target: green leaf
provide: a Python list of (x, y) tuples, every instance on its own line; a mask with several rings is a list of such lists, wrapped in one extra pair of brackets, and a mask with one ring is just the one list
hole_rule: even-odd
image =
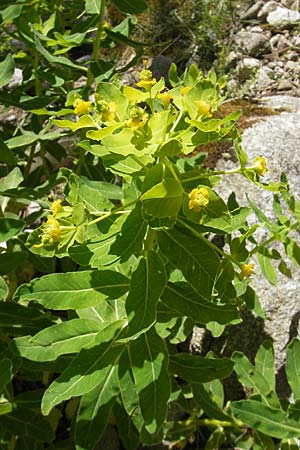
[(147, 3), (143, 0), (135, 0), (134, 2), (130, 0), (113, 0), (113, 3), (122, 11), (126, 13), (133, 14), (138, 14), (143, 12), (148, 8)]
[(214, 321), (225, 325), (239, 318), (239, 315), (237, 309), (234, 305), (214, 303), (213, 302), (204, 300), (189, 284), (182, 282), (177, 283), (168, 283), (162, 296), (162, 300), (165, 305), (173, 311), (175, 311), (179, 315), (191, 317), (195, 322), (202, 323), (206, 323)]
[(91, 391), (83, 395), (81, 399), (76, 421), (75, 430), (75, 436), (76, 450), (93, 450), (95, 447), (106, 427), (115, 399), (118, 394), (118, 385), (117, 368), (113, 365), (104, 380)]
[(81, 115), (76, 122), (64, 119), (65, 120), (52, 120), (53, 123), (59, 127), (65, 128), (69, 128), (71, 131), (75, 131), (79, 130), (83, 128), (96, 128), (97, 126), (92, 117), (88, 115)]
[(229, 359), (225, 358), (221, 359), (216, 359), (198, 356), (187, 353), (179, 353), (174, 355), (170, 355), (169, 371), (183, 379), (195, 383), (205, 383), (217, 379), (222, 379), (228, 377), (231, 373), (233, 369), (233, 362)]
[(9, 293), (9, 289), (3, 277), (0, 277), (0, 300), (5, 300), (7, 297)]
[(146, 429), (150, 434), (156, 434), (161, 427), (166, 418), (167, 406), (170, 394), (170, 382), (167, 368), (168, 366), (168, 354), (163, 340), (158, 336), (153, 328), (136, 339), (130, 342), (130, 357), (136, 388), (138, 393), (140, 406)]
[[(264, 377), (268, 384), (271, 390), (275, 391), (275, 375), (274, 356), (274, 352), (272, 342), (271, 340), (265, 340), (260, 346), (255, 358), (255, 363), (256, 371), (260, 373)], [(300, 394), (300, 389), (299, 392)]]
[(49, 361), (54, 360), (59, 356), (64, 354), (79, 353), (81, 349), (86, 347), (91, 343), (97, 335), (107, 324), (103, 324), (98, 321), (86, 319), (75, 319), (54, 325), (41, 331), (32, 337), (23, 337), (15, 339), (13, 343), (14, 351), (19, 353), (23, 357), (35, 361)]
[(155, 217), (176, 217), (181, 207), (183, 198), (183, 189), (180, 182), (172, 178), (164, 178), (161, 182), (157, 184), (144, 193), (141, 197), (142, 204), (144, 209), (145, 213), (151, 215)]
[(97, 342), (101, 342), (91, 348), (84, 349), (74, 358), (70, 364), (59, 377), (55, 379), (45, 392), (42, 402), (42, 411), (46, 416), (54, 406), (75, 396), (79, 396), (89, 392), (106, 379), (111, 372), (113, 366), (115, 366), (123, 350), (123, 345), (115, 345), (116, 341), (120, 334), (124, 326), (124, 321), (117, 321), (109, 325), (97, 336)]
[(24, 435), (34, 439), (40, 442), (51, 442), (54, 438), (54, 433), (49, 421), (42, 417), (38, 415), (31, 410), (29, 415), (27, 408), (18, 407), (14, 412), (13, 410), (10, 414), (2, 415), (1, 418), (1, 427), (5, 428), (15, 435)]
[(132, 254), (136, 254), (141, 252), (144, 238), (147, 228), (147, 224), (142, 215), (141, 206), (139, 202), (135, 207), (130, 213), (123, 224), (120, 233), (116, 237), (110, 248), (108, 253), (111, 255), (116, 255), (116, 259), (121, 261), (119, 262), (123, 262), (128, 260)]
[(235, 417), (243, 422), (248, 426), (269, 436), (281, 439), (287, 439), (300, 436), (299, 424), (297, 422), (287, 418), (286, 413), (282, 410), (273, 408), (254, 400), (243, 400), (231, 403), (230, 408)]
[(3, 402), (3, 400), (0, 404), (0, 416), (11, 413), (13, 409), (13, 404), (9, 402)]
[(292, 390), (295, 400), (300, 400), (300, 342), (296, 337), (289, 343), (287, 351), (286, 371), (288, 382)]
[(15, 336), (30, 334), (35, 334), (40, 330), (49, 326), (53, 323), (50, 317), (43, 312), (35, 308), (27, 307), (21, 305), (14, 302), (0, 302), (0, 329), (5, 333)]
[(264, 403), (270, 406), (274, 406), (275, 402), (279, 408), (279, 403), (277, 399), (270, 395), (272, 391), (270, 387), (268, 382), (261, 372), (255, 368), (244, 354), (240, 352), (234, 352), (231, 358), (234, 363), (234, 369), (237, 375), (240, 382), (244, 385), (248, 387), (253, 388), (253, 393), (259, 395)]
[(137, 269), (132, 274), (128, 296), (126, 300), (126, 310), (128, 317), (128, 332), (130, 336), (148, 329), (155, 321), (156, 315), (156, 305), (167, 283), (167, 278), (164, 263), (156, 252), (151, 251), (146, 253), (146, 256), (140, 259)]
[(11, 380), (13, 376), (13, 365), (10, 359), (6, 358), (5, 358), (0, 361), (0, 392), (1, 394), (4, 390), (6, 386)]
[(220, 260), (216, 254), (205, 241), (193, 236), (188, 236), (174, 227), (172, 230), (164, 231), (158, 233), (158, 242), (162, 252), (171, 263), (177, 268), (181, 270), (186, 279), (203, 300), (210, 301), (215, 280), (217, 273)]
[(14, 154), (8, 147), (2, 139), (0, 139), (0, 162), (9, 165), (15, 165), (18, 163)]
[(0, 88), (1, 88), (9, 83), (13, 77), (15, 65), (12, 57), (9, 53), (4, 60), (0, 64)]
[(34, 300), (46, 307), (45, 308), (62, 310), (67, 309), (78, 309), (85, 308), (99, 304), (105, 304), (106, 299), (113, 299), (121, 297), (128, 289), (128, 279), (120, 273), (108, 270), (104, 271), (87, 271), (51, 274), (38, 279), (34, 279), (30, 284), (27, 292), (21, 293), (20, 300)]
[(26, 223), (22, 220), (14, 219), (10, 218), (2, 217), (0, 219), (0, 242), (4, 242), (7, 241), (21, 232), (25, 224)]
[(229, 416), (222, 411), (224, 405), (218, 405), (213, 397), (211, 392), (209, 388), (209, 383), (198, 383), (192, 385), (193, 394), (194, 400), (199, 408), (203, 410), (208, 417), (219, 420), (224, 421), (229, 421)]
[(260, 267), (264, 276), (271, 284), (276, 285), (277, 283), (277, 276), (275, 268), (272, 265), (268, 256), (266, 256), (261, 253), (257, 253), (257, 256)]
[(14, 169), (10, 171), (7, 176), (1, 179), (0, 190), (0, 204), (3, 212), (4, 212), (6, 208), (9, 201), (8, 197), (1, 198), (1, 194), (5, 194), (7, 190), (11, 189), (16, 188), (21, 184), (23, 180), (23, 176), (21, 171), (19, 167), (15, 167)]
[(86, 0), (86, 12), (89, 14), (97, 14), (99, 15), (102, 8), (102, 2), (105, 0)]

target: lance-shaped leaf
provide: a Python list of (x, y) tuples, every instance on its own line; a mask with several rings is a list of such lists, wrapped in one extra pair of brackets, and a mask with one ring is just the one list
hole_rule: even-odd
[(118, 385), (117, 368), (112, 366), (105, 379), (95, 388), (83, 396), (81, 400), (77, 416), (75, 430), (75, 434), (76, 450), (93, 450), (96, 444), (99, 440), (108, 422), (110, 412), (113, 406), (115, 399), (118, 394)]
[(142, 335), (137, 339), (130, 342), (130, 357), (136, 388), (138, 392), (139, 400), (141, 411), (145, 424), (145, 428), (149, 433), (154, 434), (158, 432), (166, 418), (167, 406), (170, 394), (170, 381), (167, 369), (168, 363), (168, 357), (164, 342), (156, 333), (153, 328), (146, 333)]
[(274, 355), (274, 351), (273, 346), (271, 340), (265, 340), (260, 346), (255, 358), (255, 364), (256, 368), (255, 370), (263, 376), (267, 382), (271, 390), (275, 391), (275, 376)]
[(187, 353), (179, 353), (170, 356), (169, 371), (174, 374), (185, 380), (196, 383), (203, 383), (211, 381), (215, 379), (222, 379), (227, 377), (231, 374), (233, 367), (233, 362), (229, 359), (225, 358), (219, 359), (198, 356)]
[(225, 325), (239, 318), (237, 309), (234, 305), (213, 303), (205, 300), (187, 283), (183, 282), (179, 282), (177, 283), (168, 283), (162, 295), (162, 301), (167, 307), (181, 315), (190, 317), (197, 322), (202, 323), (206, 323), (214, 321)]
[(86, 0), (86, 12), (89, 14), (100, 14), (101, 9), (102, 7), (102, 3), (105, 1), (103, 0)]
[(182, 186), (180, 182), (173, 178), (164, 178), (162, 181), (152, 187), (144, 193), (141, 197), (141, 199), (145, 213), (155, 217), (163, 218), (164, 217), (176, 217), (181, 207), (183, 199), (183, 190)]
[(120, 391), (123, 404), (124, 408), (129, 416), (133, 415), (139, 408), (139, 400), (136, 386), (135, 386), (131, 364), (129, 352), (129, 346), (123, 352), (120, 358), (118, 366), (118, 374)]
[(147, 9), (147, 5), (146, 1), (142, 0), (129, 1), (127, 0), (113, 0), (113, 3), (122, 11), (126, 13), (135, 14), (141, 13), (145, 10)]
[(13, 341), (11, 347), (14, 352), (27, 359), (35, 361), (49, 361), (54, 360), (59, 356), (64, 354), (79, 353), (81, 349), (90, 344), (98, 333), (108, 325), (95, 320), (83, 319), (74, 319), (63, 323), (57, 324), (43, 330), (32, 338), (27, 336), (18, 338)]
[(16, 435), (18, 435), (30, 437), (37, 441), (42, 442), (49, 442), (54, 439), (53, 430), (51, 426), (49, 421), (37, 414), (31, 410), (29, 415), (28, 408), (19, 407), (14, 411), (9, 414), (1, 415), (1, 427), (7, 430)]
[(167, 282), (167, 278), (164, 264), (156, 252), (151, 251), (146, 254), (146, 256), (141, 258), (137, 268), (133, 274), (132, 273), (130, 288), (126, 302), (126, 310), (129, 322), (128, 329), (129, 336), (147, 329), (154, 323), (156, 316), (156, 305), (164, 289)]
[(289, 384), (293, 392), (294, 397), (295, 401), (300, 399), (300, 341), (295, 338), (289, 343), (287, 353), (286, 372)]
[(14, 302), (0, 302), (0, 329), (4, 332), (9, 334), (15, 336), (30, 334), (35, 334), (40, 330), (49, 326), (53, 324), (53, 322), (49, 316), (47, 316), (42, 312), (37, 309), (20, 305)]
[(299, 423), (293, 420), (289, 419), (284, 410), (273, 408), (254, 400), (242, 400), (231, 403), (230, 408), (231, 411), (237, 419), (243, 422), (248, 426), (270, 436), (281, 439), (288, 439), (300, 436), (300, 432)]
[(9, 54), (8, 54), (4, 60), (0, 64), (0, 72), (1, 76), (0, 83), (0, 88), (1, 88), (10, 82), (13, 76), (15, 66), (13, 57)]
[(51, 274), (38, 279), (34, 279), (29, 286), (28, 292), (21, 293), (20, 300), (34, 300), (42, 304), (49, 309), (56, 309), (60, 310), (71, 309), (79, 309), (84, 308), (105, 302), (106, 299), (113, 299), (121, 297), (128, 289), (128, 279), (122, 273), (106, 270), (108, 271), (87, 271)]
[(13, 376), (13, 364), (11, 360), (7, 358), (5, 358), (0, 361), (0, 392), (1, 394), (8, 383), (9, 383)]
[(158, 235), (158, 241), (161, 249), (164, 254), (173, 265), (181, 270), (186, 279), (193, 287), (196, 292), (205, 300), (210, 301), (213, 287), (218, 270), (220, 259), (205, 241), (193, 236), (188, 236), (175, 228), (171, 230), (160, 232)]
[(116, 341), (120, 334), (124, 325), (124, 321), (116, 321), (108, 326), (97, 336), (97, 341), (101, 343), (88, 349), (83, 349), (72, 361), (63, 373), (49, 386), (44, 395), (42, 402), (42, 410), (43, 414), (48, 414), (55, 405), (74, 396), (83, 395), (95, 388), (101, 382), (106, 379), (112, 368), (116, 363), (123, 349), (123, 345), (116, 345)]
[(128, 216), (121, 228), (121, 233), (117, 236), (115, 242), (110, 246), (109, 254), (114, 255), (122, 262), (126, 261), (133, 253), (140, 252), (142, 248), (143, 241), (146, 230), (146, 222), (142, 215), (141, 206), (139, 202), (131, 212)]
[(234, 363), (234, 369), (238, 377), (239, 381), (243, 384), (248, 387), (253, 388), (254, 394), (260, 395), (263, 402), (269, 406), (280, 407), (280, 405), (277, 396), (273, 394), (270, 385), (262, 373), (255, 368), (244, 354), (240, 352), (234, 352), (231, 358)]

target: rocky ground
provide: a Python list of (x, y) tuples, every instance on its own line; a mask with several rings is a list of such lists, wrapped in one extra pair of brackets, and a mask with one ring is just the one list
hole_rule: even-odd
[(228, 45), (228, 55), (226, 61), (226, 68), (230, 70), (231, 76), (229, 87), (232, 93), (238, 92), (251, 97), (276, 93), (292, 93), (296, 95), (300, 95), (300, 34), (299, 27), (300, 21), (299, 0), (266, 1), (258, 0), (254, 3), (243, 2), (238, 11), (240, 25), (232, 36)]
[[(240, 10), (242, 27), (234, 34), (227, 62), (230, 72), (229, 85), (233, 96), (238, 92), (256, 100), (261, 107), (267, 107), (273, 113), (260, 119), (242, 132), (242, 143), (251, 160), (260, 155), (266, 157), (268, 164), (268, 172), (265, 177), (265, 181), (274, 180), (279, 181), (281, 172), (287, 173), (291, 191), (300, 198), (300, 22), (299, 1), (273, 1), (265, 2), (260, 0)], [(212, 341), (210, 336), (199, 329), (195, 330), (193, 345), (199, 350), (213, 348), (226, 354), (235, 348), (244, 351), (252, 358), (260, 343), (267, 337), (271, 337), (274, 342), (279, 390), (284, 391), (286, 387), (282, 367), (284, 363), (286, 346), (294, 336), (299, 336), (300, 300), (300, 268), (288, 262), (292, 273), (291, 279), (277, 271), (278, 285), (271, 285), (260, 273), (259, 269), (253, 279), (252, 285), (258, 294), (267, 317), (265, 322), (253, 316), (246, 316), (242, 324), (232, 328), (222, 337)], [(272, 205), (272, 194), (248, 183), (243, 177), (236, 175), (224, 180), (219, 188), (223, 196), (228, 196), (234, 189), (241, 204), (247, 205), (247, 195), (260, 207), (271, 220), (276, 220)], [(236, 165), (227, 152), (217, 161), (217, 168), (233, 169)], [(261, 230), (259, 238), (263, 239), (267, 238), (267, 232)], [(249, 219), (253, 223), (258, 220), (253, 216)], [(279, 263), (274, 261), (275, 268)], [(278, 246), (278, 250), (284, 250)]]

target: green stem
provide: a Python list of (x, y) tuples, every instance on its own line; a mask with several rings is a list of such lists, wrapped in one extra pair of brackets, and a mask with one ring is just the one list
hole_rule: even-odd
[(84, 164), (85, 158), (85, 149), (81, 148), (80, 147), (79, 158), (75, 172), (78, 175), (82, 174), (81, 173), (82, 168)]
[(86, 225), (89, 226), (97, 223), (115, 214), (122, 213), (126, 213), (130, 212), (125, 209), (134, 204), (139, 200), (137, 199), (133, 201), (128, 203), (128, 204), (120, 206), (120, 207), (113, 210), (93, 220)]
[[(103, 19), (105, 11), (105, 0), (101, 0), (101, 8), (99, 14), (97, 25), (97, 30), (93, 46), (92, 59), (97, 65), (99, 58), (99, 50), (101, 38), (102, 30), (103, 26), (102, 28)], [(90, 87), (93, 81), (94, 77), (92, 73), (90, 66), (88, 70), (87, 82), (87, 86)]]
[(238, 169), (237, 169), (229, 171), (223, 171), (207, 172), (203, 172), (196, 176), (190, 177), (191, 178), (186, 178), (181, 181), (182, 183), (183, 184), (188, 183), (194, 181), (201, 180), (201, 179), (217, 175), (230, 175), (238, 173), (242, 173), (240, 168)]
[(8, 445), (8, 450), (14, 450), (15, 448), (15, 444), (16, 446), (17, 439), (16, 435), (12, 435), (11, 438), (10, 443)]
[(267, 239), (263, 242), (257, 245), (249, 252), (249, 256), (251, 256), (257, 252), (258, 248), (263, 246), (264, 247), (266, 246), (275, 240), (277, 239), (275, 238), (277, 237), (273, 236)]
[(146, 252), (151, 251), (154, 247), (156, 243), (157, 239), (157, 230), (155, 230), (149, 227), (148, 230), (146, 238), (144, 242), (144, 251)]
[(239, 421), (223, 421), (215, 419), (200, 419), (198, 420), (197, 421), (197, 425), (201, 425), (215, 427), (215, 428), (220, 427), (224, 428), (226, 427), (245, 428), (246, 425), (243, 422)]
[(34, 63), (35, 81), (35, 95), (39, 97), (42, 93), (42, 86), (41, 81), (38, 74), (39, 56), (39, 54), (37, 50), (35, 48), (34, 55)]
[(35, 143), (31, 145), (30, 153), (29, 154), (27, 164), (25, 169), (24, 176), (25, 180), (27, 180), (30, 174), (30, 171), (33, 160), (34, 159), (35, 149), (36, 144)]

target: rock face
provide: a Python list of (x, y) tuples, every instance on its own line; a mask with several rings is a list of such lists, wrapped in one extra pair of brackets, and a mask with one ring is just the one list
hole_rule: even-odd
[(273, 0), (266, 2), (258, 0), (247, 9), (240, 14), (240, 29), (236, 30), (234, 35), (230, 37), (230, 46), (226, 64), (231, 77), (235, 82), (229, 81), (229, 85), (232, 89), (231, 95), (235, 95), (242, 88), (245, 95), (253, 96), (268, 95), (278, 92), (290, 92), (300, 96), (300, 32), (299, 28), (300, 20), (299, 1)]
[[(211, 349), (224, 355), (230, 355), (232, 351), (238, 349), (246, 352), (250, 358), (254, 357), (259, 345), (265, 338), (270, 337), (274, 343), (276, 365), (279, 375), (278, 380), (281, 393), (286, 388), (280, 369), (284, 364), (286, 347), (292, 338), (299, 335), (300, 305), (299, 299), (300, 285), (300, 268), (286, 259), (292, 274), (292, 278), (287, 277), (277, 270), (277, 285), (272, 285), (264, 278), (259, 268), (251, 284), (257, 293), (266, 315), (265, 321), (250, 315), (245, 317), (242, 324), (228, 329), (224, 336), (212, 341), (207, 333), (197, 329), (195, 333), (196, 350), (206, 350)], [(262, 104), (280, 111), (285, 110), (277, 115), (269, 116), (244, 131), (242, 137), (242, 144), (249, 156), (250, 161), (261, 155), (265, 157), (267, 161), (268, 171), (262, 181), (279, 181), (282, 170), (287, 174), (291, 192), (300, 199), (300, 98), (284, 95), (262, 98)], [(260, 189), (238, 174), (225, 177), (217, 189), (225, 200), (233, 190), (240, 204), (246, 206), (248, 203), (247, 196), (260, 208), (271, 221), (275, 221), (275, 215), (272, 204), (273, 196), (271, 192)], [(217, 164), (217, 170), (232, 169), (236, 167), (236, 163), (221, 158)], [(263, 228), (259, 228), (255, 237), (259, 240), (264, 240), (268, 238), (268, 232)], [(254, 214), (249, 217), (249, 224), (259, 223)], [(284, 256), (284, 250), (281, 244), (276, 244), (276, 249)], [(279, 261), (272, 260), (273, 267), (277, 268)], [(258, 262), (254, 261), (258, 268)]]

